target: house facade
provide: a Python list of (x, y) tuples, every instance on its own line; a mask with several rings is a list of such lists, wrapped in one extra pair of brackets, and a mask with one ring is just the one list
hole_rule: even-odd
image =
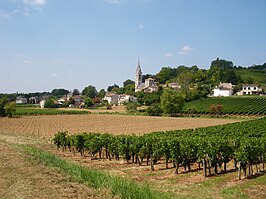
[(16, 104), (27, 104), (28, 102), (27, 98), (26, 98), (23, 96), (20, 96), (16, 97)]
[(103, 99), (104, 100), (108, 101), (109, 104), (116, 105), (121, 105), (128, 102), (137, 102), (137, 98), (126, 94), (121, 94), (111, 93), (107, 93)]
[(239, 95), (249, 95), (260, 94), (262, 93), (262, 89), (260, 88), (259, 87), (257, 84), (243, 84), (242, 89), (239, 93)]
[(216, 97), (225, 97), (232, 96), (233, 92), (233, 85), (230, 83), (220, 83), (219, 85), (214, 88), (213, 92), (213, 96)]

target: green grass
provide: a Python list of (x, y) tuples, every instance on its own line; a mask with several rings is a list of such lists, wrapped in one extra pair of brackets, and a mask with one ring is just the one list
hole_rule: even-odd
[(36, 159), (42, 162), (51, 167), (57, 168), (81, 182), (86, 183), (91, 186), (95, 188), (109, 188), (113, 195), (117, 195), (124, 199), (163, 199), (169, 198), (164, 194), (153, 191), (146, 185), (142, 185), (138, 184), (131, 180), (118, 177), (114, 177), (102, 171), (81, 166), (67, 161), (51, 153), (31, 146), (19, 145), (25, 152), (31, 155)]
[(71, 110), (67, 110), (53, 109), (46, 109), (30, 108), (20, 107), (16, 107), (16, 111), (15, 114), (16, 116), (33, 115), (53, 115), (70, 114), (87, 114), (91, 113), (89, 111)]

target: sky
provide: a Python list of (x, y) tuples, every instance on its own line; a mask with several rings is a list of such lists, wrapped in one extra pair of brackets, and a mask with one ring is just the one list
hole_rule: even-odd
[(99, 90), (114, 84), (122, 85), (125, 80), (130, 79), (134, 80), (137, 63), (139, 57), (143, 74), (157, 74), (163, 66), (176, 67), (182, 65), (189, 66), (196, 65), (200, 68), (208, 69), (212, 60), (219, 58), (233, 61), (234, 65), (249, 66), (256, 64), (262, 64), (266, 62), (266, 0), (140, 0), (0, 0), (0, 93), (10, 93), (17, 92), (21, 93), (51, 91), (55, 88), (64, 88), (71, 91), (76, 88), (80, 90), (89, 85), (93, 85)]

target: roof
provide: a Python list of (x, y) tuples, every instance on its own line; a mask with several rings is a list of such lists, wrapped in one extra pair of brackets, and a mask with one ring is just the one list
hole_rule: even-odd
[(256, 87), (254, 86), (258, 87), (258, 84), (243, 84), (243, 87)]

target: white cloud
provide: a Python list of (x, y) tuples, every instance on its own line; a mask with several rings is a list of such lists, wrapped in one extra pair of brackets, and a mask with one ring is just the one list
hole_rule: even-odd
[(26, 16), (30, 16), (29, 8), (26, 6), (25, 5), (24, 12), (25, 17)]
[(173, 56), (173, 54), (169, 52), (167, 53), (165, 53), (164, 56), (165, 58), (169, 58)]
[(183, 46), (178, 53), (179, 54), (183, 55), (187, 55), (191, 53), (191, 52), (195, 49), (188, 45), (184, 46)]
[(24, 3), (28, 5), (37, 6), (44, 6), (47, 2), (47, 0), (24, 0)]
[(58, 77), (60, 75), (56, 73), (52, 73), (51, 76), (54, 77)]
[(126, 1), (127, 0), (103, 0), (106, 2), (112, 4), (120, 4)]
[(131, 31), (136, 31), (140, 30), (144, 28), (144, 25), (142, 24), (140, 24), (136, 27), (131, 29)]
[(24, 60), (23, 63), (26, 64), (31, 64), (33, 62), (30, 60)]

